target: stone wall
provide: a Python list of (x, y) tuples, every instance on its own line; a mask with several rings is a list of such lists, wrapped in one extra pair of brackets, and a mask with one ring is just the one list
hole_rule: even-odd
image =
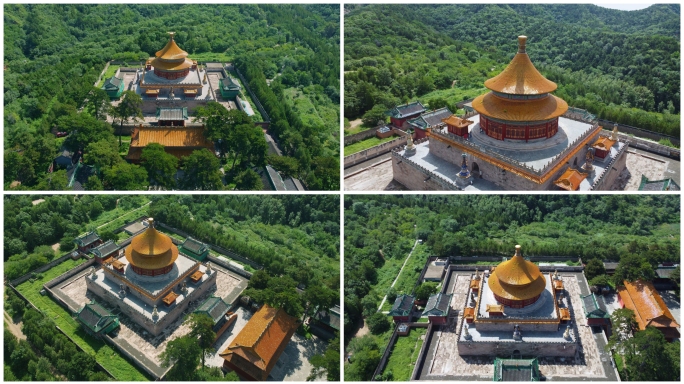
[(43, 287), (47, 293), (61, 305), (70, 311), (75, 312), (80, 309), (80, 304), (75, 302), (70, 298), (64, 294), (59, 289), (55, 289), (56, 286), (78, 274), (97, 263), (94, 258), (64, 273), (44, 284)]
[[(680, 145), (680, 138), (675, 137), (658, 133), (640, 128), (623, 124), (618, 124), (618, 131), (653, 140), (658, 141), (661, 139), (669, 139), (672, 143), (676, 145)], [(615, 122), (602, 119), (598, 119), (599, 124), (600, 124), (607, 129), (612, 130)]]
[[(566, 167), (562, 167), (542, 184), (537, 183), (500, 168), (481, 158), (476, 156), (468, 152), (466, 158), (471, 170), (476, 169), (479, 171), (473, 172), (473, 177), (482, 178), (494, 183), (505, 190), (522, 191), (547, 190), (555, 188), (553, 182), (561, 176)], [(460, 164), (462, 160), (462, 153), (450, 147), (450, 145), (440, 140), (430, 140), (430, 153), (454, 164)], [(573, 156), (566, 164), (574, 164), (575, 160), (578, 164), (582, 164), (589, 146), (583, 146), (578, 153)]]
[(680, 149), (674, 148), (656, 143), (652, 141), (647, 140), (637, 137), (628, 135), (623, 133), (619, 133), (619, 137), (622, 142), (628, 142), (631, 147), (653, 153), (667, 157), (677, 160), (680, 160)]
[(375, 136), (376, 130), (385, 125), (382, 125), (377, 127), (366, 130), (355, 134), (344, 136), (344, 146), (349, 145), (362, 140)]
[(627, 151), (628, 145), (625, 145), (614, 159), (608, 164), (607, 168), (598, 180), (595, 180), (594, 184), (592, 187), (593, 190), (610, 190), (610, 189), (620, 174), (626, 167)]
[(207, 101), (201, 100), (191, 100), (173, 101), (163, 100), (147, 99), (143, 101), (142, 112), (145, 114), (156, 114), (157, 107), (168, 108), (174, 108), (187, 107), (189, 116), (193, 114), (197, 107), (206, 106)]
[(248, 83), (241, 73), (237, 67), (233, 67), (236, 73), (240, 79), (245, 89), (246, 89), (255, 105), (262, 117), (265, 122), (270, 122), (270, 118), (259, 100), (249, 86)]
[(344, 167), (346, 168), (360, 163), (389, 152), (394, 148), (405, 145), (408, 139), (408, 135), (399, 135), (399, 137), (390, 141), (380, 144), (362, 151), (344, 157)]
[(572, 342), (562, 343), (545, 343), (525, 342), (523, 337), (523, 341), (519, 342), (459, 342), (457, 345), (459, 355), (467, 356), (469, 355), (492, 356), (512, 356), (516, 350), (524, 356), (555, 356), (574, 357), (577, 350), (577, 343)]
[(40, 273), (46, 271), (59, 264), (60, 264), (70, 258), (71, 252), (63, 255), (57, 259), (52, 260), (52, 261), (37, 268), (9, 282), (12, 286), (16, 286), (21, 284), (26, 281), (32, 278), (35, 273)]
[(392, 161), (393, 176), (394, 180), (411, 190), (417, 191), (450, 190), (460, 190), (455, 184), (450, 184), (439, 176), (430, 171), (419, 166), (408, 158), (401, 156), (396, 152), (392, 152), (393, 156)]
[(559, 325), (560, 321), (550, 323), (524, 322), (526, 320), (520, 320), (520, 322), (514, 323), (508, 323), (513, 320), (507, 317), (506, 321), (501, 322), (487, 321), (481, 321), (475, 320), (475, 329), (486, 332), (506, 331), (512, 334), (514, 329), (513, 328), (515, 324), (519, 325), (520, 329), (523, 333), (524, 338), (524, 331), (553, 332), (557, 332), (562, 325)]
[(136, 356), (136, 353), (141, 353), (124, 340), (117, 338), (112, 338), (108, 335), (104, 335), (103, 340), (113, 346), (127, 358), (143, 370), (152, 377), (157, 380), (161, 379), (173, 366), (173, 365), (167, 368), (159, 367), (144, 355)]

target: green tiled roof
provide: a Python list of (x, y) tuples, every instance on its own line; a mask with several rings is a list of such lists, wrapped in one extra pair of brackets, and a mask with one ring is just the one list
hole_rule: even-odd
[(235, 90), (239, 91), (241, 88), (239, 84), (232, 77), (228, 76), (228, 77), (221, 79), (220, 84), (221, 82), (221, 87), (225, 90)]
[(592, 294), (580, 297), (581, 299), (584, 311), (587, 318), (610, 318), (604, 305), (598, 301), (593, 293)]
[(645, 191), (679, 191), (680, 189), (677, 183), (673, 180), (669, 178), (668, 179), (656, 180), (650, 181), (646, 176), (642, 174), (640, 184), (638, 190)]
[(105, 81), (102, 87), (102, 89), (107, 90), (119, 90), (123, 83), (123, 80), (118, 78), (114, 76), (112, 76)]
[(493, 381), (540, 381), (541, 374), (540, 373), (537, 359), (504, 359), (496, 358), (494, 362), (494, 370)]
[(95, 333), (105, 330), (111, 326), (119, 323), (118, 317), (112, 314), (100, 305), (94, 302), (92, 302), (87, 304), (77, 312), (77, 317), (79, 321)]
[(413, 305), (415, 298), (409, 295), (399, 295), (396, 299), (394, 303), (392, 308), (389, 313), (390, 316), (407, 316), (412, 312)]
[(82, 236), (75, 239), (74, 242), (80, 247), (82, 247), (87, 246), (100, 239), (98, 234), (93, 231), (89, 232)]

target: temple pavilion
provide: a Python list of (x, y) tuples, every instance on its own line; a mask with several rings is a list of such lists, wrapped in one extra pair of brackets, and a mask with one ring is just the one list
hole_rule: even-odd
[(180, 48), (175, 41), (175, 32), (169, 32), (169, 40), (166, 45), (151, 58), (146, 61), (144, 69), (139, 72), (138, 93), (146, 98), (170, 100), (193, 99), (209, 94), (207, 84), (206, 71), (199, 68), (197, 62), (188, 58), (188, 53)]
[(156, 230), (153, 221), (150, 217), (147, 229), (133, 238), (124, 251), (124, 256), (116, 258), (110, 262), (93, 268), (86, 278), (86, 284), (89, 291), (112, 307), (117, 308), (150, 334), (155, 336), (165, 331), (169, 325), (181, 316), (190, 303), (216, 287), (216, 271), (212, 270), (210, 264), (204, 265), (192, 258), (181, 253), (170, 237)]
[(245, 379), (253, 381), (266, 381), (300, 323), (297, 319), (289, 315), (282, 309), (277, 309), (264, 304), (252, 317), (224, 351), (218, 354), (224, 359), (223, 368), (227, 370), (234, 370)]
[(577, 346), (577, 336), (572, 327), (569, 298), (564, 289), (561, 277), (556, 274), (543, 275), (537, 265), (523, 258), (520, 245), (516, 245), (514, 256), (493, 268), (491, 272), (480, 275), (478, 270), (472, 277), (458, 333), (457, 347), (460, 355), (482, 355), (508, 357), (515, 354), (530, 356), (574, 356)]
[[(462, 117), (451, 116), (449, 110), (431, 113), (439, 116), (439, 121), (426, 122), (432, 116), (428, 113), (409, 121), (415, 129), (415, 147), (409, 152), (402, 148), (393, 149), (393, 179), (410, 190), (557, 190), (584, 191), (609, 189), (625, 166), (627, 145), (614, 134), (604, 132), (594, 116), (585, 111), (569, 107), (565, 101), (553, 94), (558, 84), (545, 78), (535, 67), (527, 53), (527, 36), (518, 36), (518, 51), (506, 68), (498, 75), (485, 81), (488, 92), (477, 97), (463, 107), (468, 112)], [(459, 175), (464, 174), (462, 164), (466, 164), (471, 177), (466, 184)], [(404, 116), (395, 111), (392, 116)]]

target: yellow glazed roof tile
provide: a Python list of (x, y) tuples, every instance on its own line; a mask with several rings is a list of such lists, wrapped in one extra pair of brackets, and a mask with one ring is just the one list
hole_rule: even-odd
[(527, 122), (549, 120), (563, 115), (568, 109), (568, 104), (563, 100), (553, 95), (549, 95), (540, 99), (515, 101), (501, 98), (490, 92), (475, 98), (472, 103), (472, 107), (480, 114), (499, 120)]
[(506, 68), (498, 75), (485, 81), (484, 85), (491, 90), (508, 94), (527, 95), (543, 94), (555, 91), (557, 88), (557, 84), (545, 78), (534, 66), (526, 52), (525, 48), (527, 36), (518, 36), (519, 48), (518, 52)]
[(545, 289), (546, 283), (545, 278), (540, 271), (538, 266), (531, 262), (524, 259), (520, 252), (520, 246), (516, 245), (516, 254), (510, 259), (499, 264), (492, 273), (487, 282), (493, 293), (503, 298), (513, 300), (526, 300), (538, 296)]
[(159, 232), (153, 227), (153, 220), (149, 218), (150, 224), (144, 232), (134, 237), (130, 244), (125, 250), (125, 256), (131, 265), (144, 269), (150, 270), (163, 268), (173, 264), (176, 260), (178, 256), (178, 249), (173, 243), (170, 237)]

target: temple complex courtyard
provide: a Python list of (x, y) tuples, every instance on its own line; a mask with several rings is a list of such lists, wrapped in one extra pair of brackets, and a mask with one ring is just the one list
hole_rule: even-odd
[[(523, 358), (538, 357), (540, 372), (546, 380), (561, 381), (567, 380), (576, 381), (590, 380), (603, 381), (617, 381), (616, 373), (611, 364), (610, 356), (603, 350), (607, 340), (601, 331), (595, 331), (586, 325), (586, 319), (582, 311), (580, 296), (590, 294), (583, 273), (571, 272), (573, 273), (558, 273), (562, 278), (569, 297), (569, 305), (571, 316), (576, 322), (575, 329), (579, 336), (580, 345), (574, 358), (534, 356), (523, 356)], [(494, 356), (459, 356), (456, 344), (456, 331), (463, 320), (462, 314), (465, 302), (464, 298), (468, 291), (472, 271), (451, 271), (450, 284), (446, 292), (453, 295), (451, 302), (452, 313), (447, 324), (436, 328), (427, 351), (420, 376), (420, 380), (465, 380), (490, 381), (494, 373)]]

